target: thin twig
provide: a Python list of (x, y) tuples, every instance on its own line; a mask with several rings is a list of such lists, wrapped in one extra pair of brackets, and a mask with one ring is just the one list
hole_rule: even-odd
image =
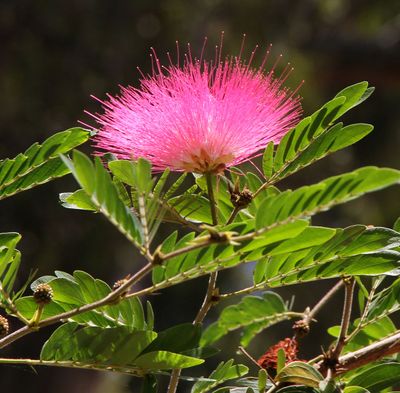
[(164, 261), (174, 258), (177, 256), (188, 253), (197, 249), (209, 246), (214, 242), (211, 238), (205, 238), (205, 240), (201, 242), (197, 242), (184, 247), (178, 249), (166, 254), (163, 254), (162, 259)]
[(228, 225), (232, 223), (235, 219), (237, 215), (242, 209), (241, 207), (237, 206), (235, 206), (230, 215), (226, 223), (226, 225)]
[[(258, 363), (246, 350), (243, 346), (239, 346), (238, 348), (241, 353), (245, 356), (254, 364), (260, 369), (263, 369)], [(268, 378), (275, 387), (276, 383), (273, 378), (268, 372), (266, 369), (264, 369), (265, 371)]]
[(25, 326), (8, 335), (2, 339), (0, 339), (0, 349), (10, 344), (20, 338), (37, 330), (42, 327), (48, 326), (67, 319), (79, 314), (122, 300), (121, 295), (125, 292), (134, 284), (140, 280), (152, 270), (154, 265), (150, 263), (148, 263), (130, 278), (122, 285), (120, 287), (113, 291), (103, 298), (97, 301), (51, 317), (40, 321), (34, 326)]
[(320, 300), (309, 312), (305, 313), (306, 315), (307, 316), (303, 319), (308, 325), (313, 320), (315, 316), (327, 303), (335, 294), (339, 291), (343, 284), (343, 280), (341, 280), (332, 287)]
[[(206, 293), (205, 297), (201, 306), (193, 322), (193, 324), (201, 323), (212, 306), (214, 299), (215, 294), (216, 296), (216, 283), (218, 272), (212, 272), (210, 276)], [(177, 387), (179, 383), (180, 373), (181, 375), (181, 369), (176, 369), (172, 372), (168, 388), (168, 393), (176, 393)]]
[(218, 272), (214, 272), (210, 274), (207, 290), (204, 300), (201, 307), (196, 316), (193, 322), (194, 324), (201, 323), (210, 309), (213, 303), (213, 299), (216, 294), (215, 295), (216, 287), (216, 283)]
[(337, 283), (319, 300), (315, 306), (311, 310), (308, 306), (303, 313), (304, 317), (294, 323), (293, 327), (292, 327), (295, 333), (294, 338), (298, 339), (308, 334), (310, 330), (310, 326), (311, 322), (313, 322), (316, 315), (329, 301), (338, 291), (343, 285), (343, 281), (342, 280)]
[(344, 347), (346, 342), (346, 338), (350, 321), (353, 298), (354, 291), (355, 281), (354, 277), (343, 279), (345, 286), (345, 296), (341, 324), (339, 336), (336, 343), (335, 347), (328, 353), (329, 358), (335, 362), (337, 361)]
[(238, 348), (240, 352), (250, 360), (253, 364), (257, 366), (257, 368), (262, 369), (262, 367), (258, 363), (246, 350), (243, 346), (239, 346)]
[(365, 321), (367, 317), (376, 289), (377, 289), (381, 282), (378, 278), (373, 284), (364, 308), (363, 313), (356, 328), (349, 334), (345, 341), (347, 343), (351, 341), (360, 331), (360, 330), (366, 326)]

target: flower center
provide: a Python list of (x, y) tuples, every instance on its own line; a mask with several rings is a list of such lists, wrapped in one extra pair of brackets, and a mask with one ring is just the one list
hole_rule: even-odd
[(189, 159), (187, 160), (182, 160), (179, 166), (183, 169), (188, 172), (203, 173), (211, 172), (212, 173), (222, 173), (225, 169), (227, 164), (233, 160), (234, 156), (233, 154), (224, 154), (217, 157), (213, 159), (202, 147), (199, 154), (190, 154)]

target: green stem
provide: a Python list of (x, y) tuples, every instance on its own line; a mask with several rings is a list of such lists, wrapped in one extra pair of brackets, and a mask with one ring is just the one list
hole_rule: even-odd
[(29, 326), (32, 328), (37, 327), (43, 313), (44, 308), (44, 304), (39, 304), (32, 318), (29, 322)]
[(33, 367), (40, 366), (62, 367), (67, 368), (75, 368), (93, 370), (118, 372), (131, 375), (142, 377), (144, 373), (142, 369), (133, 367), (125, 367), (110, 365), (91, 364), (81, 363), (83, 362), (67, 361), (45, 360), (36, 359), (18, 358), (19, 359), (7, 358), (0, 358), (0, 364), (28, 365)]
[(208, 172), (205, 174), (207, 185), (207, 189), (210, 202), (210, 204), (212, 220), (213, 225), (217, 225), (218, 223), (217, 207), (213, 188), (213, 177), (212, 173)]
[(226, 225), (228, 225), (232, 223), (235, 219), (238, 213), (240, 212), (241, 208), (241, 207), (236, 206), (232, 211), (226, 223)]

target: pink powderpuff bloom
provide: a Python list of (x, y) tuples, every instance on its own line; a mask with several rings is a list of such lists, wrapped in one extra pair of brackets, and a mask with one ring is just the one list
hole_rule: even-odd
[(94, 142), (98, 152), (111, 152), (120, 159), (136, 159), (140, 157), (150, 160), (155, 171), (167, 169), (200, 173), (212, 172), (217, 173), (251, 159), (272, 140), (276, 144), (298, 121), (301, 113), (300, 98), (293, 92), (282, 86), (292, 70), (288, 65), (279, 78), (275, 76), (274, 70), (276, 63), (268, 73), (264, 71), (269, 51), (268, 50), (260, 67), (254, 69), (251, 65), (255, 51), (254, 49), (249, 62), (242, 61), (241, 54), (221, 60), (222, 39), (213, 61), (203, 60), (203, 50), (199, 59), (192, 58), (190, 46), (184, 57), (183, 65), (179, 65), (179, 46), (178, 50), (178, 64), (173, 64), (169, 55), (169, 65), (162, 67), (154, 49), (152, 54), (153, 70), (152, 75), (146, 76), (142, 74), (140, 89), (129, 86), (121, 88), (121, 95), (114, 97), (108, 95), (108, 100), (103, 102), (104, 114), (92, 115), (100, 126)]

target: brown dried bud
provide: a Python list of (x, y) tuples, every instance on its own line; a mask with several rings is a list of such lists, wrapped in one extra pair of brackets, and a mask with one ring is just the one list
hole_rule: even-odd
[(241, 191), (237, 190), (235, 186), (235, 190), (231, 190), (231, 196), (230, 198), (232, 203), (234, 207), (239, 208), (244, 208), (248, 206), (251, 202), (253, 198), (253, 193), (246, 187)]
[[(112, 288), (113, 290), (114, 291), (118, 289), (126, 283), (130, 278), (131, 277), (129, 273), (125, 278), (119, 280), (114, 283)], [(127, 290), (120, 294), (121, 297), (123, 297), (127, 294), (128, 290)]]
[(306, 320), (299, 320), (294, 323), (293, 327), (292, 327), (295, 332), (297, 337), (301, 338), (307, 335), (310, 331), (310, 327)]
[(210, 300), (211, 304), (216, 305), (220, 300), (220, 295), (219, 288), (215, 288), (212, 293), (211, 298)]
[(45, 283), (42, 283), (37, 286), (33, 293), (33, 295), (35, 302), (39, 305), (45, 305), (50, 303), (53, 297), (53, 291), (50, 285)]
[(2, 337), (6, 336), (9, 332), (9, 325), (8, 320), (4, 317), (0, 315), (0, 337)]

